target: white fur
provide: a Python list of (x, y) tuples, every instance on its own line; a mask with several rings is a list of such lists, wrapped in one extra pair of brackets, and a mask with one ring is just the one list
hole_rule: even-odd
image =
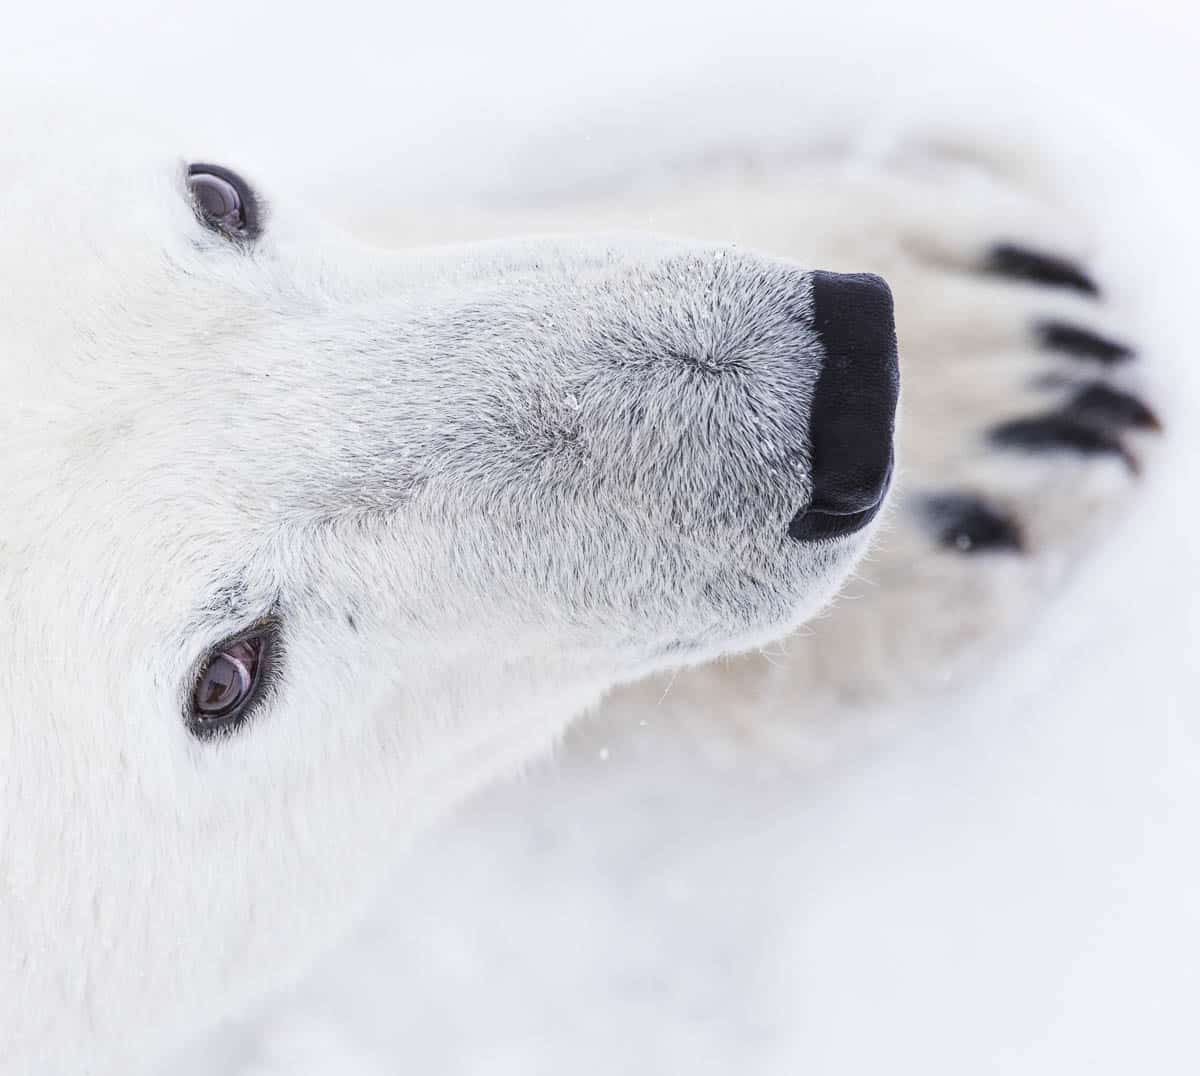
[[(545, 751), (571, 719), (620, 681), (770, 640), (825, 605), (865, 546), (867, 534), (807, 546), (787, 538), (787, 523), (809, 496), (806, 418), (822, 350), (809, 318), (809, 277), (800, 265), (730, 249), (650, 239), (544, 240), (389, 254), (323, 229), (266, 176), (252, 176), (269, 204), (263, 236), (247, 251), (202, 227), (186, 194), (183, 148), (150, 134), (88, 141), (87, 129), (118, 130), (103, 119), (51, 113), (7, 142), (2, 180), (9, 282), (4, 318), (0, 593), (4, 593), (0, 943), (0, 1067), (6, 1072), (129, 1072), (166, 1044), (287, 980), (354, 919), (396, 843), (480, 784)], [(272, 615), (282, 621), (282, 670), (250, 726), (223, 741), (197, 742), (182, 719), (199, 663), (222, 639)]]
[[(1023, 617), (1092, 512), (1129, 484), (1118, 463), (997, 457), (979, 435), (991, 423), (1031, 408), (1030, 378), (1052, 366), (1026, 337), (1034, 314), (1080, 315), (1078, 300), (973, 276), (969, 266), (997, 238), (1077, 254), (1082, 243), (1040, 191), (1022, 191), (993, 164), (920, 147), (877, 155), (735, 154), (735, 164), (684, 161), (650, 184), (610, 172), (562, 213), (517, 207), (466, 221), (373, 220), (367, 239), (410, 249), (387, 253), (329, 231), (287, 201), (286, 182), (245, 169), (271, 203), (263, 238), (250, 255), (203, 231), (186, 201), (181, 165), (193, 147), (155, 137), (87, 138), (102, 123), (57, 113), (4, 145), (5, 256), (10, 260), (0, 355), (8, 391), (0, 405), (0, 582), (5, 620), (0, 737), (0, 1071), (135, 1072), (166, 1046), (293, 978), (357, 916), (397, 844), (477, 787), (539, 755), (612, 685), (774, 640), (823, 607), (864, 549), (866, 536), (813, 550), (789, 546), (780, 535), (807, 492), (804, 412), (822, 357), (814, 334), (784, 324), (784, 301), (805, 302), (805, 268), (882, 271), (896, 289), (907, 396), (900, 492), (969, 483), (1008, 503), (1029, 524), (1034, 556), (983, 561), (937, 550), (903, 495), (850, 597), (768, 671), (755, 657), (676, 678), (667, 705), (684, 720), (728, 721), (738, 699), (755, 698), (754, 735), (787, 735), (793, 712), (939, 680), (952, 662)], [(196, 743), (180, 719), (191, 676), (214, 643), (271, 611), (282, 615), (287, 649), (281, 679), (252, 726), (227, 742)], [(423, 241), (643, 227), (678, 238), (565, 238), (419, 250)], [(619, 719), (652, 703), (663, 726), (662, 683), (629, 688), (609, 705)], [(750, 350), (750, 377), (721, 376), (731, 343)], [(710, 365), (727, 391), (712, 393), (696, 366)], [(954, 369), (964, 351), (979, 368)]]

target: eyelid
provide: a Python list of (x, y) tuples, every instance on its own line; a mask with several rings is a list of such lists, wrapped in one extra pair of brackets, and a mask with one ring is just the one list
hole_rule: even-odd
[[(237, 241), (252, 241), (258, 237), (262, 230), (263, 207), (251, 184), (236, 172), (223, 166), (204, 162), (192, 162), (186, 168), (185, 183), (195, 175), (210, 175), (229, 183), (237, 193), (240, 201), (243, 223), (237, 230), (230, 230), (222, 227), (197, 209), (197, 214), (205, 226), (225, 237)], [(188, 188), (194, 204), (196, 200)]]
[[(198, 739), (207, 741), (236, 734), (247, 724), (253, 721), (258, 710), (274, 686), (284, 657), (284, 652), (279, 617), (268, 615), (256, 620), (249, 626), (212, 644), (195, 665), (189, 678), (183, 717), (188, 731)], [(211, 662), (224, 651), (256, 636), (264, 638), (260, 669), (251, 694), (243, 706), (228, 719), (206, 722), (195, 716), (195, 694)]]

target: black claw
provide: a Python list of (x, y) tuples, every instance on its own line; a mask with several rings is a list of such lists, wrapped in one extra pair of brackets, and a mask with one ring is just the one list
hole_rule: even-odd
[(1113, 388), (1101, 382), (1095, 382), (1082, 387), (1062, 412), (1098, 428), (1116, 431), (1127, 429), (1137, 429), (1161, 431), (1162, 425), (1156, 414), (1137, 397)]
[(1033, 283), (1066, 288), (1094, 297), (1100, 296), (1100, 289), (1092, 278), (1071, 261), (1011, 244), (1000, 243), (994, 246), (989, 252), (983, 266), (985, 271)]
[(936, 531), (937, 540), (943, 547), (963, 553), (1002, 552), (1024, 552), (1025, 544), (1020, 527), (1012, 517), (990, 506), (981, 498), (972, 494), (952, 493), (928, 497), (923, 504), (924, 513)]
[(1131, 470), (1137, 471), (1137, 463), (1117, 436), (1103, 426), (1072, 414), (1069, 404), (1065, 409), (1039, 416), (1014, 420), (994, 427), (988, 434), (992, 443), (1002, 447), (1017, 448), (1032, 452), (1070, 451), (1088, 455), (1115, 455), (1124, 460)]
[(1048, 321), (1034, 327), (1044, 349), (1084, 359), (1096, 360), (1106, 365), (1112, 365), (1135, 358), (1135, 351), (1125, 344), (1111, 340), (1084, 329), (1060, 322)]

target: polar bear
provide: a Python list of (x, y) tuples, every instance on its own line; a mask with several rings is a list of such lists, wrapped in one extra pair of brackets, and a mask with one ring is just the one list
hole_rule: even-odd
[[(608, 172), (574, 191), (569, 218), (539, 203), (464, 223), (474, 242), (421, 246), (454, 230), (397, 214), (365, 241), (340, 233), (288, 199), (286, 178), (125, 126), (100, 126), (70, 106), (25, 121), (4, 147), (5, 256), (0, 577), (5, 623), (0, 730), (0, 1072), (139, 1073), (167, 1048), (296, 976), (358, 916), (398, 844), (484, 783), (521, 768), (612, 689), (681, 667), (671, 699), (737, 720), (751, 667), (711, 661), (783, 638), (825, 609), (883, 526), (868, 599), (839, 604), (787, 658), (764, 706), (791, 709), (854, 693), (902, 691), (1027, 614), (1062, 553), (1076, 551), (1092, 519), (1131, 490), (1155, 416), (1136, 389), (1134, 348), (1109, 330), (1103, 291), (1057, 207), (983, 158), (926, 145), (859, 169), (837, 154), (707, 155), (675, 162), (652, 182)], [(906, 387), (896, 457), (897, 325)], [(658, 689), (632, 686), (609, 705), (622, 713)]]

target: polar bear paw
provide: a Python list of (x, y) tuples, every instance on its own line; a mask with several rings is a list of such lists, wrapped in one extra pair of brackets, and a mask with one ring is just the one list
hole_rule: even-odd
[[(991, 554), (1030, 555), (1073, 543), (1092, 517), (1124, 492), (1142, 472), (1143, 437), (1161, 432), (1162, 424), (1138, 387), (1138, 350), (1130, 340), (1098, 325), (1089, 304), (1101, 311), (1105, 293), (1091, 272), (1073, 259), (1018, 243), (996, 242), (976, 266), (981, 291), (1008, 290), (1004, 304), (1014, 306), (1026, 339), (995, 351), (962, 355), (963, 371), (944, 370), (944, 384), (928, 384), (920, 372), (907, 409), (905, 439), (913, 453), (900, 510), (924, 527), (938, 547), (957, 555), (975, 557)], [(1023, 295), (1029, 308), (1023, 320), (1018, 313)]]
[(927, 166), (874, 182), (882, 208), (871, 217), (877, 238), (858, 237), (858, 249), (891, 281), (896, 298), (903, 392), (898, 436), (900, 468), (888, 526), (843, 600), (798, 648), (811, 643), (841, 694), (954, 676), (960, 659), (1008, 636), (1030, 616), (1099, 534), (1099, 527), (1134, 494), (1163, 428), (1149, 395), (1130, 299), (1105, 278), (1103, 249), (1064, 208), (979, 165)]

